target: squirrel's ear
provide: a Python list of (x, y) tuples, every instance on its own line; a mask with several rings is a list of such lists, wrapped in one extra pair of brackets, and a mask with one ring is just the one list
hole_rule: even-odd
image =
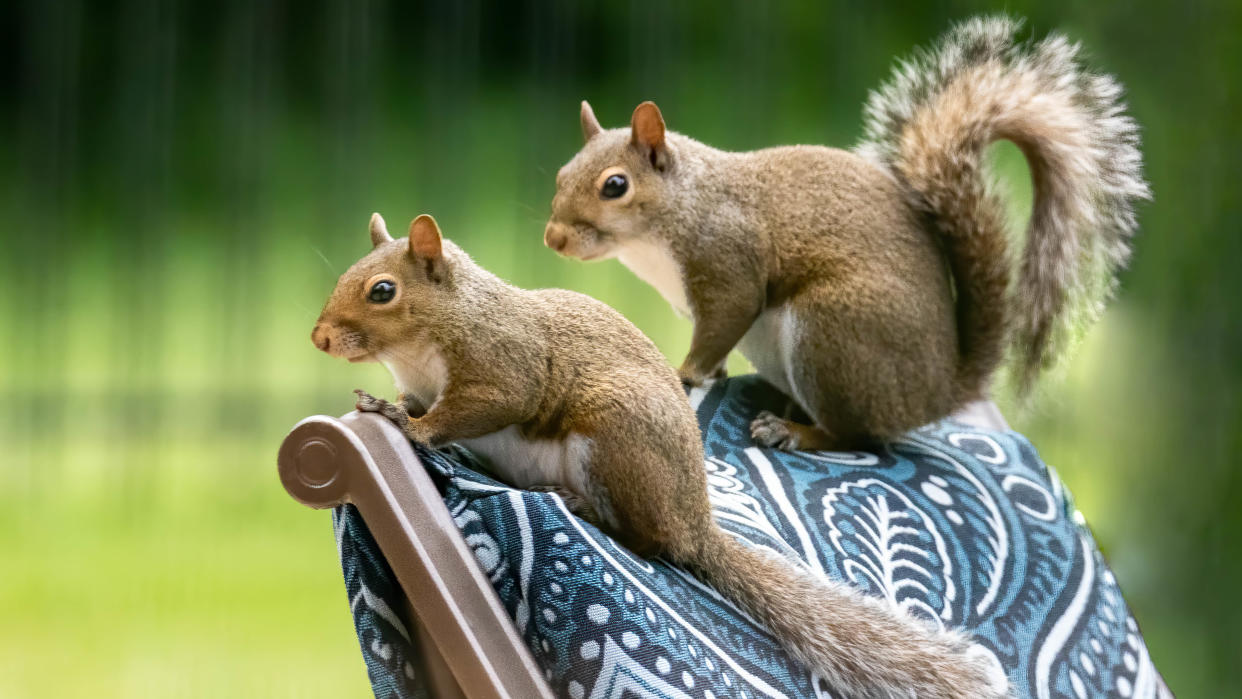
[(409, 228), (409, 244), (411, 254), (416, 258), (435, 261), (442, 257), (441, 232), (434, 218), (426, 214), (422, 214), (412, 221)]
[(633, 114), (631, 124), (631, 143), (645, 153), (655, 168), (663, 170), (667, 163), (667, 150), (665, 142), (665, 123), (658, 107), (652, 101), (645, 101), (636, 108)]
[(595, 136), (601, 132), (602, 128), (588, 102), (584, 99), (581, 103), (580, 116), (580, 121), (584, 142), (590, 141)]
[(393, 239), (389, 234), (387, 230), (385, 221), (379, 213), (373, 213), (369, 225), (370, 236), (373, 247), (377, 247), (383, 243), (392, 241)]

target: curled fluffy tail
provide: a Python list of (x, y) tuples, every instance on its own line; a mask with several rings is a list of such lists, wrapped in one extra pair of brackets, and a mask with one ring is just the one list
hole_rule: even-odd
[(829, 683), (834, 690), (854, 699), (995, 699), (1008, 696), (1007, 683), (998, 665), (986, 656), (971, 652), (970, 640), (960, 633), (937, 630), (845, 585), (797, 568), (774, 553), (745, 546), (719, 529), (705, 539), (693, 560), (681, 561), (771, 632), (794, 657)]
[[(1004, 17), (972, 19), (952, 29), (936, 47), (901, 65), (887, 84), (872, 94), (866, 107), (866, 137), (857, 150), (890, 170), (909, 187), (916, 206), (928, 214), (945, 238), (957, 289), (961, 364), (958, 383), (964, 400), (980, 395), (1012, 339), (1019, 387), (1025, 393), (1042, 369), (1052, 364), (1075, 334), (1075, 328), (1093, 322), (1116, 287), (1115, 273), (1126, 263), (1135, 223), (1133, 203), (1150, 195), (1142, 176), (1137, 126), (1123, 111), (1120, 86), (1109, 76), (1090, 73), (1078, 62), (1079, 47), (1056, 34), (1034, 44), (1014, 43), (1020, 23)], [(1003, 138), (1016, 143), (1024, 154), (1032, 172), (1035, 200), (1016, 285), (1011, 294), (1003, 205), (991, 192), (980, 162), (986, 145)]]

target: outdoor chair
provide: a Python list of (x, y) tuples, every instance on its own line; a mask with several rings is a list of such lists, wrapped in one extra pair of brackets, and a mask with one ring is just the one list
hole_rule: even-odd
[[(434, 451), (409, 443), (397, 428), (378, 415), (354, 413), (338, 419), (319, 415), (298, 422), (279, 449), (279, 476), (292, 497), (314, 508), (334, 508), (332, 518), (350, 606), (371, 683), (376, 697), (696, 697), (841, 697), (788, 657), (767, 632), (705, 585), (664, 561), (639, 559), (589, 524), (571, 515), (557, 496), (514, 489), (496, 481), (460, 446)], [(1009, 430), (995, 407), (984, 402), (948, 420), (920, 428), (875, 453), (781, 452), (752, 445), (748, 423), (761, 409), (797, 416), (788, 399), (753, 375), (728, 379), (691, 392), (704, 437), (710, 497), (720, 525), (755, 545), (768, 547), (812, 570), (851, 583), (930, 623), (965, 628), (1006, 673), (1019, 697), (1170, 697), (1117, 585), (1063, 484), (1022, 436)]]

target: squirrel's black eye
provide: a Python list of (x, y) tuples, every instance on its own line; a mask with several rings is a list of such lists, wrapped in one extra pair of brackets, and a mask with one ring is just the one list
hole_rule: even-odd
[(618, 198), (624, 195), (628, 188), (628, 183), (626, 177), (620, 174), (614, 174), (607, 178), (603, 184), (601, 190), (601, 196), (607, 199), (613, 199)]
[(394, 298), (396, 290), (396, 285), (390, 281), (377, 281), (371, 288), (368, 294), (368, 301), (375, 303), (386, 303), (390, 301)]

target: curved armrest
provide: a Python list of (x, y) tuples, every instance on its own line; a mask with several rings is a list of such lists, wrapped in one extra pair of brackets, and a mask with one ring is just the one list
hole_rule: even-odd
[(353, 412), (339, 419), (323, 416), (306, 417), (293, 428), (280, 447), (278, 460), (280, 479), (291, 497), (313, 508), (331, 508), (348, 502), (356, 506), (398, 579), (415, 612), (465, 695), (471, 699), (553, 697), (541, 672), (513, 626), (501, 602), (460, 533), (435, 486), (408, 442), (396, 427), (378, 415)]

